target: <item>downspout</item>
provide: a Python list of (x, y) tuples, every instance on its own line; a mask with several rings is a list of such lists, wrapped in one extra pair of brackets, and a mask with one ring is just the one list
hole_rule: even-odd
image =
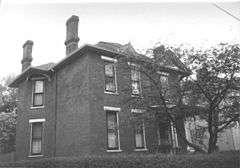
[(56, 147), (57, 149), (56, 145), (57, 147), (56, 141), (57, 143), (57, 137), (56, 139), (57, 135), (57, 90), (58, 86), (57, 79), (58, 79), (57, 76), (57, 72), (52, 69), (51, 69), (54, 74), (55, 82), (55, 97), (54, 101), (55, 101), (54, 118), (54, 151), (53, 156), (56, 157)]

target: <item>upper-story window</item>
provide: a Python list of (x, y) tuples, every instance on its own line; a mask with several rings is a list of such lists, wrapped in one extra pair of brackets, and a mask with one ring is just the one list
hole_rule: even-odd
[(116, 61), (117, 60), (109, 57), (102, 56), (102, 59), (104, 59), (104, 66), (105, 82), (105, 92), (108, 93), (117, 93), (117, 89), (116, 74), (116, 65), (115, 63)]
[(44, 81), (42, 80), (36, 80), (34, 81), (33, 82), (33, 105), (34, 107), (39, 106), (43, 106), (44, 100)]
[(132, 95), (140, 95), (141, 93), (141, 87), (140, 78), (140, 74), (139, 69), (138, 71), (135, 67), (134, 69), (131, 69), (131, 73), (132, 87)]
[(161, 85), (164, 90), (168, 90), (169, 88), (168, 89), (169, 84), (168, 79), (168, 73), (160, 72), (159, 71), (160, 77), (160, 79)]

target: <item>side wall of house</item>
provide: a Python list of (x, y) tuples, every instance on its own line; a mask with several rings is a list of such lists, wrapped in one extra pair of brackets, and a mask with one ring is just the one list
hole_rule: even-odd
[(75, 156), (84, 155), (89, 153), (89, 141), (90, 143), (89, 134), (89, 125), (90, 121), (89, 114), (89, 69), (89, 58), (85, 55), (79, 57), (79, 58), (57, 71), (57, 123), (56, 146), (56, 156)]
[[(120, 145), (120, 149), (124, 152), (134, 152), (135, 147), (133, 126), (130, 120), (131, 111), (127, 107), (124, 101), (126, 101), (126, 95), (129, 89), (128, 99), (131, 94), (131, 80), (130, 71), (126, 72), (126, 68), (125, 70), (119, 61), (118, 61), (116, 69), (116, 73), (118, 92), (117, 94), (110, 94), (104, 93), (104, 60), (102, 60), (100, 55), (93, 53), (89, 53), (90, 62), (89, 69), (90, 91), (89, 95), (90, 101), (91, 124), (90, 128), (91, 136), (91, 153), (95, 154), (98, 153), (107, 152), (107, 132), (106, 113), (104, 110), (104, 106), (114, 107), (121, 108), (121, 112), (118, 112), (119, 123)], [(156, 130), (150, 121), (148, 124), (146, 121), (145, 126), (146, 138), (147, 147), (150, 151), (157, 142)]]
[(16, 137), (16, 152), (15, 156), (16, 160), (29, 159), (33, 159), (29, 157), (30, 153), (30, 147), (31, 127), (28, 120), (33, 119), (45, 119), (43, 130), (43, 157), (52, 157), (54, 154), (54, 117), (54, 82), (49, 80), (45, 79), (45, 83), (44, 108), (35, 109), (31, 109), (32, 103), (32, 80), (26, 80), (20, 84), (18, 91), (18, 111)]

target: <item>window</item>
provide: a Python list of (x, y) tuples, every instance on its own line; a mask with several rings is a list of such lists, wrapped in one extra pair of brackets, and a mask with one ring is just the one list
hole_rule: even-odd
[(132, 109), (131, 111), (133, 114), (135, 119), (134, 124), (134, 132), (135, 144), (135, 148), (138, 149), (146, 149), (145, 131), (144, 119), (141, 116), (143, 112), (143, 110), (137, 109)]
[(44, 96), (44, 82), (41, 80), (35, 80), (37, 81), (33, 81), (33, 105), (34, 107), (39, 106), (43, 106)]
[(105, 81), (105, 91), (109, 93), (116, 93), (117, 91), (116, 74), (116, 63), (115, 65), (116, 59), (111, 58), (103, 56), (102, 55), (102, 59), (104, 59), (104, 65)]
[(118, 111), (117, 111), (113, 109), (105, 109), (106, 113), (107, 129), (107, 149), (110, 150), (120, 150), (120, 143), (119, 132), (118, 115)]
[(135, 145), (136, 149), (141, 149), (146, 148), (145, 139), (145, 133), (144, 120), (139, 120), (141, 121), (136, 121), (134, 128), (135, 136)]
[[(131, 69), (131, 73), (132, 87), (132, 95), (140, 95), (141, 93), (140, 78), (140, 73), (137, 69)], [(135, 66), (133, 67), (135, 68)]]
[(159, 72), (160, 74), (160, 81), (163, 88), (163, 89), (167, 90), (168, 88), (168, 74), (167, 73)]
[(43, 135), (43, 122), (46, 120), (44, 119), (33, 119), (29, 121), (31, 126), (30, 147), (30, 156), (42, 155), (43, 151), (42, 153), (42, 147), (43, 143), (42, 145)]

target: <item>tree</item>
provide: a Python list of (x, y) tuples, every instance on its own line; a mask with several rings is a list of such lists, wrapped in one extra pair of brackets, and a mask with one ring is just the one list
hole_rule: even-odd
[[(202, 152), (206, 152), (202, 147), (197, 144), (192, 143), (187, 140), (183, 129), (177, 126), (180, 120), (187, 116), (193, 116), (197, 115), (206, 120), (207, 124), (206, 126), (209, 133), (208, 148), (208, 154), (213, 152), (218, 148), (216, 147), (218, 133), (230, 126), (239, 119), (238, 88), (240, 64), (240, 54), (239, 45), (225, 45), (220, 47), (212, 48), (206, 51), (185, 50), (169, 48), (167, 49), (163, 46), (156, 47), (152, 51), (152, 59), (143, 57), (133, 53), (131, 57), (123, 57), (121, 63), (123, 67), (125, 64), (125, 73), (130, 70), (136, 70), (141, 72), (145, 79), (142, 85), (142, 96), (128, 97), (129, 93), (129, 88), (123, 88), (126, 95), (122, 104), (127, 104), (128, 108), (133, 108), (140, 107), (146, 109), (147, 113), (146, 114), (148, 118), (150, 116), (156, 118), (156, 125), (163, 120), (171, 122), (177, 131), (178, 137), (184, 144), (194, 148), (197, 151)], [(171, 83), (171, 87), (166, 87), (161, 73), (167, 70), (163, 67), (171, 65), (170, 58), (173, 58), (173, 55), (185, 60), (192, 73), (190, 77), (187, 75), (175, 75), (175, 82)], [(184, 70), (190, 72), (187, 68)]]
[(14, 77), (15, 76), (7, 76), (9, 77), (3, 79), (3, 84), (0, 84), (0, 148), (1, 152), (6, 153), (7, 153), (11, 152), (15, 150), (15, 144), (16, 128), (16, 124), (17, 110), (16, 105), (17, 101), (16, 96), (17, 90), (12, 88), (7, 87), (7, 85), (11, 82)]
[(195, 76), (193, 77), (184, 84), (188, 85), (188, 94), (187, 96), (191, 105), (197, 107), (203, 107), (203, 109), (199, 115), (207, 121), (207, 129), (209, 134), (208, 149), (208, 153), (214, 152), (217, 148), (217, 142), (218, 134), (229, 126), (233, 126), (235, 122), (239, 120), (239, 83), (240, 79), (239, 77), (240, 67), (239, 63), (240, 59), (240, 49), (239, 45), (221, 45), (220, 47), (212, 48), (208, 50), (204, 51), (200, 51), (193, 53), (188, 53), (188, 58), (193, 66), (192, 71), (194, 71)]

